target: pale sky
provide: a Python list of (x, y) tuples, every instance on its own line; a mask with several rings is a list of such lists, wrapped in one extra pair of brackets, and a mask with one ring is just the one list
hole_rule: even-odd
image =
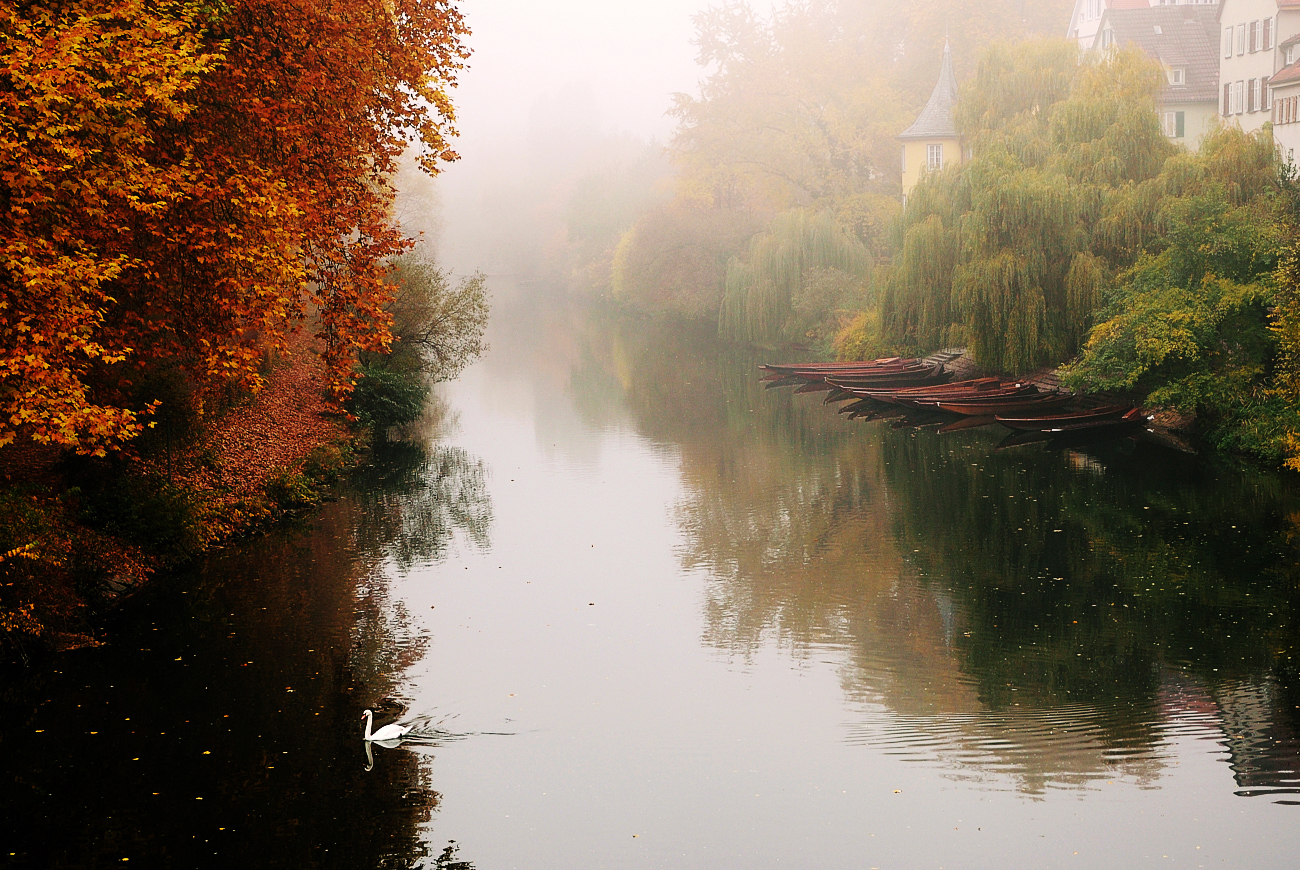
[(517, 209), (501, 211), (502, 192), (525, 187), (546, 176), (548, 162), (566, 173), (562, 158), (580, 154), (583, 144), (610, 132), (667, 142), (674, 122), (665, 115), (674, 92), (695, 93), (703, 71), (695, 63), (693, 15), (722, 0), (463, 0), (461, 8), (473, 33), (466, 41), (474, 53), (452, 94), (460, 136), (453, 144), (463, 159), (445, 168), (437, 181), (443, 227), (440, 248), (442, 262), (460, 273), (491, 267), (497, 247), (484, 248), (484, 240), (499, 233), (503, 220), (523, 219), (538, 203), (520, 195)]
[(460, 113), (461, 151), (469, 151), (478, 135), (494, 136), (526, 124), (530, 110), (543, 98), (578, 85), (589, 87), (600, 104), (604, 127), (665, 139), (672, 125), (664, 115), (674, 91), (693, 92), (701, 73), (694, 63), (692, 15), (712, 4), (707, 0), (466, 0), (460, 5), (473, 32), (467, 41), (474, 54), (453, 96)]

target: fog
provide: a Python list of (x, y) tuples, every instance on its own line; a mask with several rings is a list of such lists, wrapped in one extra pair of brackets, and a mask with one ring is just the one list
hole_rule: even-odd
[(634, 162), (651, 142), (663, 143), (673, 127), (667, 114), (673, 92), (693, 92), (700, 71), (694, 61), (692, 15), (709, 5), (707, 0), (658, 0), (651, 2), (560, 0), (541, 4), (527, 0), (472, 0), (463, 7), (473, 33), (466, 41), (474, 53), (454, 93), (460, 135), (454, 144), (462, 159), (444, 170), (437, 183), (444, 225), (439, 251), (441, 262), (459, 272), (479, 270), (501, 273), (518, 268), (517, 257), (536, 259), (540, 233), (559, 231), (548, 227), (545, 212), (568, 180), (594, 164)]

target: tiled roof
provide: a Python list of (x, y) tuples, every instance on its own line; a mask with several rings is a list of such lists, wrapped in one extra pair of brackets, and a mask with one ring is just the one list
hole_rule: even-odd
[(1269, 87), (1276, 87), (1281, 85), (1292, 84), (1300, 81), (1300, 61), (1296, 62), (1283, 68), (1273, 75), (1268, 81)]
[(1181, 86), (1167, 85), (1161, 96), (1162, 103), (1218, 101), (1218, 6), (1202, 5), (1179, 5), (1124, 9), (1115, 8), (1105, 12), (1098, 37), (1107, 28), (1112, 29), (1116, 45), (1134, 44), (1168, 68), (1182, 68), (1185, 72), (1185, 84)]
[(898, 138), (907, 139), (957, 138), (958, 134), (953, 117), (953, 111), (956, 101), (958, 87), (952, 67), (949, 46), (945, 44), (940, 72), (938, 81), (927, 103), (913, 124), (900, 134)]

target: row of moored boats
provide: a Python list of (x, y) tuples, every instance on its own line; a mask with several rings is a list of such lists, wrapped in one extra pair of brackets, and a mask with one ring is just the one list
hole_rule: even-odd
[(797, 393), (826, 392), (825, 403), (845, 402), (839, 411), (853, 419), (901, 418), (912, 425), (940, 424), (943, 432), (997, 423), (1024, 433), (1053, 436), (1081, 435), (1109, 437), (1135, 433), (1145, 428), (1147, 420), (1139, 409), (1131, 405), (1113, 404), (1085, 408), (1073, 393), (1041, 388), (1027, 381), (985, 377), (956, 381), (943, 363), (916, 359), (889, 358), (855, 362), (778, 364), (761, 365), (767, 387), (794, 386)]

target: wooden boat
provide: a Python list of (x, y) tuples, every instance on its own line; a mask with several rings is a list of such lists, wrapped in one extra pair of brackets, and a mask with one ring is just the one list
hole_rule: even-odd
[(1033, 398), (1045, 395), (1033, 384), (1017, 384), (992, 390), (965, 392), (912, 397), (899, 397), (898, 403), (919, 407), (933, 407), (945, 402), (954, 403), (983, 404), (1002, 403), (1014, 400)]
[(1030, 385), (1018, 382), (1003, 382), (995, 378), (987, 378), (975, 380), (934, 385), (899, 388), (848, 389), (852, 394), (894, 404), (902, 404), (915, 407), (922, 403), (948, 399), (1009, 394), (1014, 390), (1026, 388)]
[(868, 370), (848, 370), (831, 374), (815, 372), (796, 372), (765, 383), (767, 387), (793, 385), (799, 385), (797, 392), (815, 392), (833, 389), (828, 381), (842, 379), (863, 385), (898, 384), (904, 386), (915, 383), (927, 383), (923, 378), (943, 370), (938, 364), (918, 363), (918, 364), (882, 366)]
[(1112, 421), (1118, 420), (1135, 409), (1130, 405), (1111, 405), (1097, 408), (1069, 413), (1027, 417), (997, 416), (996, 421), (1012, 429), (1031, 431), (1051, 431), (1068, 426), (1078, 426), (1103, 425)]
[(1004, 400), (976, 400), (942, 401), (934, 404), (940, 409), (965, 416), (1029, 415), (1038, 410), (1045, 410), (1061, 407), (1073, 400), (1073, 396), (1068, 394), (1045, 393), (1008, 398)]
[(907, 359), (896, 357), (866, 361), (862, 361), (780, 364), (761, 364), (759, 368), (769, 373), (764, 380), (791, 375), (797, 372), (826, 374), (837, 371), (851, 371), (857, 369), (867, 370), (892, 365), (901, 365), (920, 362), (917, 358)]
[(951, 373), (946, 371), (942, 366), (935, 365), (890, 372), (885, 372), (868, 377), (864, 376), (855, 376), (851, 378), (826, 378), (819, 381), (809, 381), (797, 389), (797, 393), (817, 392), (821, 391), (844, 392), (872, 389), (886, 390), (917, 386), (940, 385), (951, 377)]
[(971, 379), (949, 383), (931, 388), (924, 387), (906, 388), (895, 391), (898, 395), (910, 395), (925, 392), (945, 393), (955, 391), (969, 390), (975, 392), (997, 388), (1009, 384), (996, 377), (982, 377), (984, 378)]
[(825, 381), (851, 385), (857, 382), (869, 383), (879, 379), (903, 375), (930, 373), (944, 369), (941, 364), (935, 363), (918, 362), (899, 366), (887, 366), (876, 369), (826, 373), (817, 375), (818, 379)]
[(1130, 432), (1145, 428), (1147, 421), (1146, 417), (1141, 413), (1140, 409), (1135, 408), (1122, 416), (1116, 419), (1061, 424), (1047, 429), (1041, 430), (1054, 437), (1065, 436), (1077, 436), (1116, 432)]

